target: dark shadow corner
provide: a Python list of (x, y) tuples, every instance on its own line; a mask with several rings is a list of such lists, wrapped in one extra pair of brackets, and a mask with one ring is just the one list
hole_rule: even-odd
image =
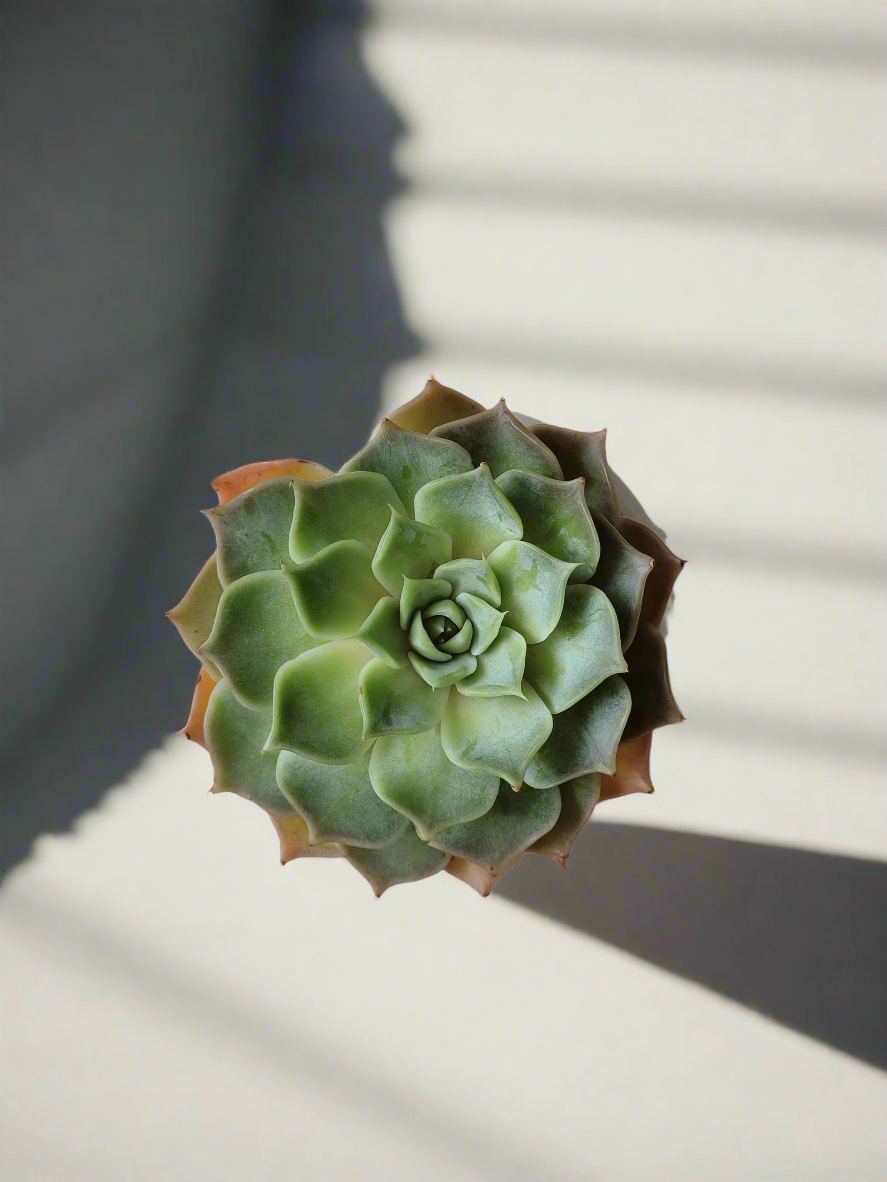
[[(165, 164), (176, 177), (175, 139), (194, 133), (186, 162), (198, 178), (175, 213), (196, 229), (217, 223), (205, 299), (185, 308), (176, 328), (189, 358), (173, 388), (149, 390), (146, 420), (167, 423), (143, 464), (149, 474), (125, 509), (127, 542), (82, 644), (82, 657), (30, 711), (31, 729), (19, 728), (3, 752), (4, 837), (3, 871), (21, 859), (41, 832), (63, 830), (185, 720), (197, 667), (163, 614), (184, 591), (213, 545), (200, 509), (215, 502), (208, 483), (214, 475), (246, 462), (286, 455), (313, 458), (335, 468), (363, 444), (377, 414), (382, 376), (393, 363), (416, 352), (418, 343), (405, 325), (383, 238), (382, 211), (399, 186), (390, 157), (404, 126), (365, 70), (358, 40), (366, 15), (360, 0), (257, 2), (225, 5), (205, 38), (196, 20), (215, 20), (202, 6), (113, 14), (106, 6), (89, 4), (41, 29), (24, 15), (15, 28), (29, 71), (54, 68), (52, 39), (83, 41), (85, 62), (94, 50), (96, 79), (73, 77), (71, 95), (91, 102), (87, 139), (93, 147), (115, 132), (115, 103), (130, 120), (129, 135), (143, 135), (142, 151), (171, 144)], [(186, 125), (207, 85), (222, 85), (210, 71), (232, 71), (224, 92), (232, 114), (230, 144), (213, 157), (208, 145), (221, 109), (218, 103), (202, 115), (207, 127)], [(13, 462), (68, 414), (87, 413), (74, 399), (56, 409), (50, 402), (31, 424), (24, 413)], [(147, 233), (133, 216), (121, 226), (97, 226), (94, 258), (128, 250), (127, 237)], [(176, 285), (187, 286), (190, 257), (181, 249), (164, 261), (158, 318)], [(172, 53), (179, 72), (168, 86), (182, 82), (181, 127), (173, 126), (160, 101)], [(99, 350), (127, 327), (112, 306), (94, 317)], [(49, 148), (65, 141), (65, 116), (48, 104), (39, 130)], [(24, 356), (21, 406), (27, 413), (34, 368)], [(32, 162), (26, 151), (9, 166), (18, 170), (25, 198)], [(52, 661), (51, 624), (41, 630), (48, 652), (32, 654), (35, 663)], [(148, 62), (141, 75), (108, 57), (111, 44), (120, 61)], [(239, 82), (231, 65), (237, 53), (247, 58)], [(71, 288), (82, 295), (88, 276), (72, 275)], [(88, 97), (100, 81), (108, 93), (101, 103)], [(237, 18), (226, 44), (220, 42), (222, 25)], [(59, 318), (76, 317), (76, 295)], [(101, 460), (86, 454), (74, 459), (85, 466)], [(103, 196), (94, 185), (90, 198), (101, 207)], [(24, 209), (23, 224), (42, 214)], [(144, 365), (144, 354), (134, 354), (131, 366)], [(243, 167), (230, 163), (242, 148)], [(153, 265), (145, 250), (144, 276)]]

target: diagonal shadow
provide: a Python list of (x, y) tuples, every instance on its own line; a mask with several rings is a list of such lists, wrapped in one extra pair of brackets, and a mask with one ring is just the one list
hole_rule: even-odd
[(698, 983), (799, 1032), (887, 1071), (887, 943), (884, 917), (887, 913), (887, 865), (874, 861), (689, 833), (605, 822), (586, 828), (563, 874), (546, 858), (523, 857), (496, 889), (504, 897), (615, 946), (668, 971)]

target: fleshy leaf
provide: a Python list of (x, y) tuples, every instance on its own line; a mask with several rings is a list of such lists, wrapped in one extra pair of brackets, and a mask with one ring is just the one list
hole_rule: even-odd
[(412, 667), (395, 671), (378, 658), (364, 666), (359, 676), (359, 699), (363, 722), (363, 734), (368, 739), (397, 734), (415, 734), (435, 726), (439, 723), (444, 712), (450, 692), (448, 688), (433, 690)]
[(426, 606), (422, 611), (423, 620), (428, 621), (436, 617), (442, 617), (458, 628), (462, 628), (466, 618), (464, 610), (457, 604), (449, 599), (436, 601)]
[(202, 667), (196, 682), (188, 718), (183, 728), (179, 733), (189, 740), (195, 742), (206, 749), (205, 732), (204, 734), (205, 717), (209, 699), (218, 682)]
[(432, 376), (418, 395), (389, 414), (388, 419), (404, 429), (423, 434), (429, 433), (436, 427), (478, 413), (484, 409), (482, 405), (453, 389), (441, 384)]
[(564, 868), (575, 840), (589, 819), (600, 795), (601, 776), (596, 773), (579, 777), (569, 782), (560, 785), (561, 809), (557, 822), (546, 834), (531, 846), (529, 852), (554, 857)]
[(615, 775), (601, 775), (601, 801), (609, 800), (634, 793), (644, 793), (649, 794), (654, 791), (650, 771), (650, 761), (652, 738), (652, 731), (643, 735), (621, 743), (617, 751)]
[(213, 690), (206, 713), (205, 730), (207, 745), (212, 760), (214, 775), (213, 791), (217, 793), (229, 791), (255, 802), (267, 811), (283, 814), (293, 812), (292, 806), (278, 787), (275, 771), (277, 758), (275, 754), (262, 752), (270, 724), (270, 712), (247, 709), (239, 702), (224, 681)]
[(413, 579), (405, 576), (400, 597), (400, 624), (402, 629), (407, 629), (415, 613), (433, 602), (450, 597), (452, 593), (451, 583), (442, 578)]
[(269, 817), (277, 834), (280, 846), (280, 859), (282, 866), (293, 860), (305, 857), (342, 857), (342, 852), (335, 844), (312, 846), (309, 841), (308, 828), (304, 819), (296, 812), (281, 814), (270, 812)]
[(454, 857), (445, 867), (446, 872), (468, 885), (482, 897), (487, 898), (500, 875), (494, 875), (472, 862), (464, 858)]
[(477, 666), (477, 658), (464, 651), (446, 663), (438, 663), (410, 652), (408, 658), (411, 665), (428, 686), (434, 689), (444, 688), (461, 681), (474, 672)]
[(359, 541), (343, 540), (333, 543), (298, 565), (287, 564), (285, 574), (301, 619), (310, 634), (322, 640), (338, 640), (355, 636), (385, 592), (375, 578), (372, 569), (373, 553)]
[(217, 493), (219, 504), (225, 504), (236, 496), (270, 479), (284, 476), (310, 480), (319, 480), (335, 475), (332, 471), (317, 463), (298, 459), (282, 459), (248, 464), (220, 475), (211, 482), (211, 486)]
[(507, 781), (515, 789), (519, 788), (528, 765), (552, 731), (551, 713), (526, 680), (522, 687), (523, 698), (513, 696), (487, 697), (470, 697), (458, 692), (451, 694), (441, 725), (441, 741), (448, 758), (459, 767), (490, 772)]
[(281, 665), (321, 643), (305, 631), (284, 574), (280, 570), (258, 572), (244, 577), (229, 585), (222, 595), (214, 628), (203, 650), (218, 667), (234, 693), (244, 705), (255, 710), (271, 707), (275, 674)]
[(499, 874), (523, 852), (550, 830), (557, 821), (561, 806), (560, 790), (555, 787), (545, 792), (513, 792), (505, 785), (501, 785), (495, 802), (486, 814), (474, 820), (443, 830), (432, 841), (433, 845), (451, 855), (468, 859), (493, 875)]
[(218, 574), (216, 553), (214, 552), (207, 560), (181, 601), (167, 612), (167, 616), (176, 628), (189, 650), (202, 661), (204, 667), (216, 682), (222, 678), (220, 672), (208, 657), (200, 657), (198, 651), (208, 638), (212, 630), (222, 590)]
[(622, 517), (619, 527), (621, 534), (634, 548), (653, 559), (654, 565), (648, 576), (644, 587), (641, 611), (641, 619), (657, 627), (662, 623), (676, 580), (686, 562), (678, 558), (653, 530), (641, 523)]
[(618, 523), (619, 511), (615, 492), (606, 458), (606, 430), (595, 432), (583, 432), (548, 424), (533, 424), (532, 431), (556, 456), (563, 471), (564, 479), (571, 480), (581, 477), (585, 479), (585, 497), (589, 508), (602, 513), (610, 522)]
[(518, 469), (561, 480), (564, 476), (556, 457), (542, 441), (524, 427), (507, 408), (503, 399), (492, 408), (437, 428), (431, 433), (437, 437), (451, 440), (467, 450), (475, 465), (483, 463), (488, 465), (494, 478), (511, 469)]
[(415, 521), (392, 509), (389, 524), (379, 542), (373, 559), (372, 568), (377, 579), (393, 596), (400, 596), (403, 586), (404, 578), (426, 581), (435, 568), (448, 559), (452, 552), (452, 543), (448, 534), (435, 526)]
[(416, 735), (379, 739), (373, 749), (369, 769), (370, 778), (378, 796), (414, 823), (422, 840), (427, 841), (444, 828), (480, 817), (492, 807), (499, 792), (499, 777), (493, 774), (457, 768), (447, 757), (442, 748), (439, 731), (435, 728)]
[(407, 637), (400, 625), (399, 618), (400, 606), (397, 599), (385, 595), (376, 605), (357, 634), (356, 639), (360, 640), (375, 656), (385, 661), (391, 668), (400, 669), (406, 667), (408, 651)]
[(626, 654), (628, 669), (625, 678), (631, 692), (632, 708), (624, 734), (625, 740), (630, 740), (654, 729), (682, 721), (683, 717), (672, 693), (669, 676), (665, 641), (657, 628), (650, 624), (642, 623), (638, 627), (634, 641)]
[(352, 472), (317, 481), (293, 480), (294, 509), (289, 540), (289, 553), (294, 561), (301, 563), (334, 542), (347, 539), (360, 542), (374, 552), (389, 523), (392, 508), (402, 513), (404, 505), (386, 477), (376, 472)]
[(585, 582), (594, 574), (600, 554), (600, 542), (584, 497), (584, 482), (582, 478), (567, 482), (555, 480), (532, 473), (512, 470), (501, 474), (496, 481), (521, 517), (524, 531), (523, 540), (566, 562), (579, 564), (570, 576), (570, 582)]
[(544, 643), (529, 646), (527, 655), (526, 676), (554, 715), (563, 712), (613, 674), (626, 672), (626, 662), (622, 655), (618, 623), (614, 609), (602, 591), (590, 585), (573, 585), (567, 589), (563, 610), (557, 626)]
[(277, 780), (281, 791), (307, 822), (311, 845), (329, 842), (341, 842), (369, 848), (378, 848), (389, 844), (404, 833), (407, 823), (406, 818), (379, 798), (370, 781), (369, 771), (370, 751), (356, 762), (346, 765), (323, 764), (291, 752), (280, 752), (277, 764)]
[(420, 840), (411, 824), (400, 839), (381, 849), (368, 849), (342, 844), (343, 855), (371, 885), (378, 898), (389, 888), (399, 884), (417, 881), (438, 873), (447, 863), (449, 855), (434, 849)]
[(217, 544), (218, 572), (223, 587), (248, 574), (266, 570), (279, 570), (282, 560), (289, 558), (289, 535), (293, 519), (294, 501), (291, 477), (278, 477), (267, 481), (214, 508), (204, 511), (215, 533)]
[(435, 571), (435, 578), (446, 580), (451, 588), (449, 596), (457, 601), (460, 594), (467, 593), (475, 596), (497, 609), (501, 603), (501, 592), (498, 581), (488, 562), (484, 559), (459, 558), (443, 565)]
[(274, 686), (272, 728), (265, 745), (270, 750), (290, 750), (325, 763), (344, 764), (358, 760), (369, 748), (371, 740), (364, 740), (358, 688), (358, 676), (371, 657), (366, 648), (355, 640), (328, 642), (305, 653), (282, 666), (275, 677)]
[(429, 481), (471, 470), (474, 466), (468, 453), (462, 448), (448, 440), (433, 438), (428, 435), (406, 430), (387, 417), (368, 444), (341, 467), (340, 472), (363, 471), (377, 472), (386, 476), (399, 495), (408, 513), (412, 515), (415, 492)]
[(623, 679), (615, 674), (568, 709), (554, 715), (552, 733), (529, 766), (524, 782), (537, 789), (547, 789), (586, 774), (600, 772), (611, 774), (615, 768), (617, 748), (631, 708), (631, 696)]
[(553, 557), (534, 545), (521, 541), (509, 541), (501, 544), (489, 555), (488, 560), (496, 575), (502, 591), (502, 605), (509, 615), (509, 626), (520, 632), (530, 645), (541, 643), (552, 633), (560, 617), (569, 578), (575, 566)]
[(522, 696), (522, 686), (527, 650), (526, 641), (521, 634), (507, 627), (502, 627), (496, 639), (485, 652), (476, 658), (477, 669), (458, 683), (458, 692), (475, 697), (491, 697), (501, 695)]
[(477, 657), (487, 650), (499, 634), (502, 623), (507, 613), (499, 611), (483, 599), (469, 592), (461, 592), (456, 598), (456, 602), (460, 604), (472, 625), (473, 629), (470, 652)]
[(591, 581), (605, 593), (615, 609), (619, 622), (623, 652), (628, 648), (634, 637), (641, 611), (647, 581), (653, 565), (649, 557), (635, 548), (619, 533), (617, 529), (599, 514), (595, 513), (594, 518), (601, 544), (601, 552), (596, 572)]
[[(415, 498), (415, 513), (418, 520), (444, 530), (451, 537), (454, 557), (481, 559), (502, 542), (522, 537), (522, 526), (519, 516), (492, 478), (488, 467), (482, 464), (471, 472), (431, 482), (420, 489)], [(438, 569), (435, 574), (452, 582), (448, 572)]]
[(474, 630), (472, 622), (467, 619), (458, 633), (446, 640), (438, 642), (441, 650), (454, 655), (467, 654), (473, 640)]
[(409, 641), (413, 650), (419, 655), (430, 661), (443, 663), (452, 660), (451, 655), (439, 651), (426, 628), (420, 612), (416, 611), (409, 629)]

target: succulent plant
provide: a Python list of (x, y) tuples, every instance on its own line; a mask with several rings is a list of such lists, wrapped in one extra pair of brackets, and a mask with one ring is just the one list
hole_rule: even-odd
[(526, 426), (501, 402), (490, 410), (431, 379), (420, 395), (387, 417), (369, 443), (336, 473), (312, 462), (291, 459), (245, 466), (213, 481), (220, 503), (207, 511), (217, 547), (170, 618), (202, 665), (184, 734), (207, 747), (213, 763), (215, 792), (234, 792), (262, 806), (278, 830), (282, 862), (301, 857), (345, 857), (377, 892), (447, 870), (486, 895), (498, 877), (526, 851), (566, 861), (574, 840), (600, 799), (653, 790), (649, 770), (651, 731), (682, 718), (671, 693), (661, 623), (681, 563), (649, 527), (621, 515), (605, 453), (605, 432), (587, 433), (539, 423)]

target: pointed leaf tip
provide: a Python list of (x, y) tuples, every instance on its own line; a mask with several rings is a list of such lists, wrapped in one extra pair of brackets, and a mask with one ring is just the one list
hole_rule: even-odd
[(478, 413), (484, 410), (483, 406), (452, 388), (443, 385), (432, 375), (426, 383), (419, 395), (392, 411), (389, 416), (398, 426), (422, 434), (429, 434), (434, 428)]

